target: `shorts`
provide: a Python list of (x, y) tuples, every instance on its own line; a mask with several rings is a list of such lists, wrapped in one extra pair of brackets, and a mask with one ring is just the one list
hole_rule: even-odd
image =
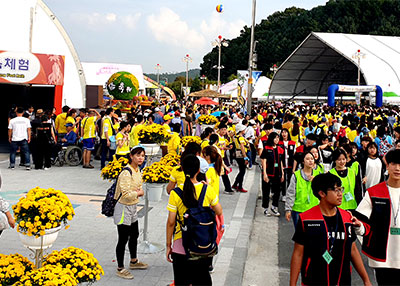
[(83, 147), (84, 151), (85, 149), (91, 151), (93, 151), (95, 146), (95, 138), (86, 138), (88, 139), (83, 139)]

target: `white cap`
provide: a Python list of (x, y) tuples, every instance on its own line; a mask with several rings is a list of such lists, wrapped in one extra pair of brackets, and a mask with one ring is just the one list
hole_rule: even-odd
[(153, 110), (156, 112), (160, 111), (160, 108), (157, 107)]
[(238, 124), (238, 126), (237, 124), (235, 128), (236, 132), (237, 133), (238, 133), (246, 129), (246, 126), (242, 125), (243, 124)]

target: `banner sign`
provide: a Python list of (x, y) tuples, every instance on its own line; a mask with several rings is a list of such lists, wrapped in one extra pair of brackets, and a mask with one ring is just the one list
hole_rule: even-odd
[(376, 86), (360, 86), (342, 85), (338, 85), (339, 87), (338, 91), (341, 92), (371, 92), (376, 91)]
[(65, 60), (64, 56), (43, 54), (37, 54), (22, 52), (18, 52), (0, 51), (0, 83), (33, 84), (56, 85), (63, 85), (64, 81), (64, 72)]

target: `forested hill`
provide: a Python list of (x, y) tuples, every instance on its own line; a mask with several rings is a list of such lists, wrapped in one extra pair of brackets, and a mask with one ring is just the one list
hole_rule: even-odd
[[(326, 32), (360, 34), (368, 34), (392, 36), (400, 36), (400, 0), (330, 0), (323, 6), (319, 6), (310, 10), (306, 10), (294, 7), (288, 8), (282, 12), (275, 12), (255, 27), (255, 38), (258, 42), (256, 46), (258, 57), (258, 70), (262, 70), (264, 75), (270, 74), (270, 67), (281, 64), (311, 32)], [(229, 40), (229, 47), (223, 47), (221, 63), (225, 68), (221, 70), (221, 79), (224, 83), (231, 74), (236, 74), (238, 70), (248, 68), (250, 37), (250, 27), (245, 26), (239, 37)], [(204, 56), (201, 66), (201, 74), (205, 75), (210, 79), (216, 79), (216, 72), (211, 68), (218, 63), (218, 51), (215, 47), (211, 52)]]
[[(166, 78), (167, 80), (167, 82), (170, 83), (174, 82), (177, 77), (186, 77), (186, 72), (180, 72), (176, 73), (160, 73), (159, 77), (160, 79), (160, 81), (165, 81)], [(189, 78), (193, 79), (200, 76), (200, 69), (190, 69), (188, 72), (188, 74)], [(156, 81), (157, 79), (157, 74), (153, 73), (149, 74), (144, 74), (147, 76), (152, 79)]]

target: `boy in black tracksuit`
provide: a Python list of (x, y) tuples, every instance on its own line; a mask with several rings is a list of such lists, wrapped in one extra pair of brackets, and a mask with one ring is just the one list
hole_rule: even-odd
[(290, 285), (295, 286), (297, 282), (300, 270), (302, 285), (351, 285), (351, 268), (350, 263), (351, 261), (364, 282), (364, 285), (371, 285), (369, 278), (362, 261), (361, 256), (355, 244), (356, 236), (355, 227), (352, 225), (357, 225), (357, 231), (361, 223), (354, 218), (350, 213), (337, 207), (341, 204), (343, 189), (341, 186), (341, 180), (336, 176), (330, 173), (317, 175), (312, 182), (312, 189), (315, 196), (320, 199), (320, 204), (305, 212), (300, 214), (295, 233), (293, 237), (295, 244), (291, 262)]

